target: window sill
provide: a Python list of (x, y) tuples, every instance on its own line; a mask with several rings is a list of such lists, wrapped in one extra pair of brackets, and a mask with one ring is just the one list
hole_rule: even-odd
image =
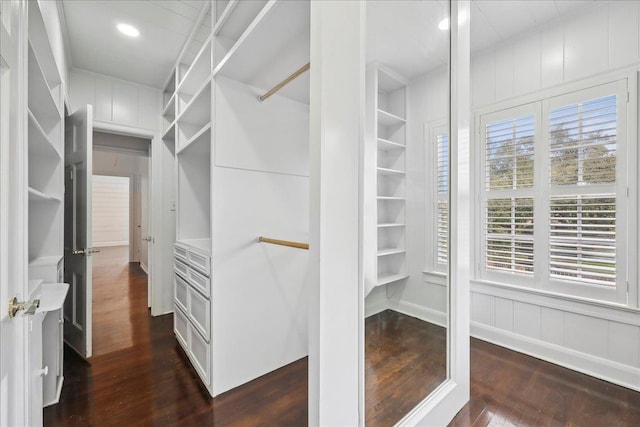
[(424, 281), (428, 283), (445, 287), (447, 286), (447, 274), (442, 272), (424, 270), (423, 273)]
[(471, 280), (471, 292), (483, 294), (541, 306), (588, 316), (600, 318), (633, 325), (640, 326), (640, 309), (613, 303), (604, 302), (541, 290), (484, 280)]

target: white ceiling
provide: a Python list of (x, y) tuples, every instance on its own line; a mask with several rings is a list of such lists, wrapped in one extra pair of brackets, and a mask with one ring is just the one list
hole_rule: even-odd
[[(72, 66), (78, 68), (154, 87), (161, 88), (204, 5), (202, 0), (62, 0), (63, 8), (69, 40)], [(368, 2), (367, 19), (367, 61), (376, 60), (392, 66), (399, 72), (409, 78), (446, 64), (447, 56), (447, 33), (437, 29), (437, 25), (448, 13), (448, 2), (444, 0), (377, 0)], [(471, 13), (471, 37), (472, 51), (477, 52), (574, 11), (578, 8), (592, 7), (603, 0), (472, 0)], [(119, 33), (115, 26), (122, 21), (140, 29), (140, 37), (133, 39)]]
[[(141, 1), (119, 0), (63, 0), (62, 4), (69, 40), (72, 66), (78, 68), (154, 87), (160, 88), (168, 76), (201, 10), (203, 4), (202, 0), (153, 0)], [(140, 34), (139, 38), (130, 38), (118, 32), (115, 25), (122, 22), (139, 28)]]
[[(448, 2), (443, 0), (428, 0), (424, 1), (406, 0), (382, 0), (369, 2), (367, 12), (367, 61), (377, 61), (390, 66), (405, 77), (410, 78), (445, 65), (447, 60), (448, 42), (447, 33), (437, 28), (440, 21), (448, 16)], [(471, 0), (471, 49), (473, 53), (486, 49), (494, 45), (557, 19), (578, 9), (589, 8), (608, 0)]]

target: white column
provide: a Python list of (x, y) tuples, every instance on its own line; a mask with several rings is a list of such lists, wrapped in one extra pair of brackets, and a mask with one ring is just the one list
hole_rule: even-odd
[(364, 110), (364, 1), (311, 1), (311, 85), (310, 124), (310, 174), (309, 365), (309, 426), (355, 426), (363, 423), (363, 416), (360, 412), (359, 362), (361, 349), (360, 332), (363, 323), (360, 304), (363, 286), (361, 247), (360, 178), (361, 146), (363, 138)]

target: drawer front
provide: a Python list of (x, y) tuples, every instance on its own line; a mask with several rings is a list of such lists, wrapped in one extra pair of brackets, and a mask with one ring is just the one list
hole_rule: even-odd
[(186, 279), (188, 278), (188, 272), (187, 274), (188, 269), (187, 265), (178, 258), (174, 258), (174, 271)]
[(189, 348), (188, 344), (188, 331), (189, 327), (187, 318), (178, 305), (176, 305), (174, 312), (174, 330), (176, 337), (178, 341), (187, 353)]
[(189, 288), (189, 301), (188, 310), (189, 318), (196, 329), (202, 334), (206, 341), (209, 341), (210, 331), (210, 321), (211, 317), (210, 312), (210, 303), (208, 299), (192, 288)]
[(189, 268), (188, 271), (187, 279), (190, 284), (197, 289), (207, 297), (211, 296), (210, 295), (210, 279), (199, 273), (196, 270)]
[(187, 254), (188, 252), (186, 248), (175, 243), (174, 248), (174, 254), (175, 258), (180, 259), (186, 262), (188, 259)]
[(197, 252), (198, 251), (188, 250), (188, 260), (189, 266), (195, 268), (208, 277), (210, 274), (210, 258), (208, 255)]
[(189, 287), (187, 282), (183, 278), (176, 274), (174, 276), (174, 280), (175, 284), (174, 289), (175, 304), (180, 306), (180, 308), (186, 312), (188, 312), (188, 297)]
[(190, 338), (189, 354), (194, 367), (199, 374), (204, 383), (208, 386), (210, 383), (209, 379), (210, 377), (210, 346), (195, 329), (190, 327), (189, 330), (189, 340)]

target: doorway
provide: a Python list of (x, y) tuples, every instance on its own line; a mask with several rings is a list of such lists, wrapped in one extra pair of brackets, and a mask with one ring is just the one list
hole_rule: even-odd
[(148, 209), (150, 160), (149, 153), (150, 140), (101, 132), (93, 132), (92, 220), (93, 245), (97, 250), (93, 257), (93, 295), (92, 299), (93, 313), (93, 355), (97, 356), (133, 346), (136, 334), (131, 321), (133, 315), (147, 314), (150, 306), (148, 273), (151, 269), (148, 244)]

